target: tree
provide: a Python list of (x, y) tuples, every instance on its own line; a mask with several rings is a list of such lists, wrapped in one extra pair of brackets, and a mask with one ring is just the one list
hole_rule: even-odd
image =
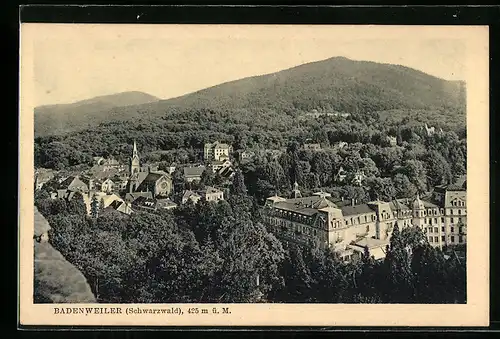
[(183, 173), (182, 168), (177, 167), (174, 172), (172, 176), (172, 183), (174, 190), (176, 193), (180, 193), (184, 191), (185, 189), (186, 184), (185, 182)]
[(385, 291), (385, 297), (389, 302), (396, 303), (407, 303), (414, 300), (412, 299), (413, 291), (413, 276), (410, 265), (410, 258), (401, 236), (397, 223), (394, 227), (389, 246), (384, 262), (384, 270), (387, 277), (387, 283)]
[(213, 186), (215, 181), (215, 173), (213, 172), (211, 168), (206, 168), (203, 172), (201, 176), (200, 185), (200, 187)]
[(247, 191), (244, 180), (244, 177), (241, 171), (237, 170), (234, 176), (232, 181), (232, 185), (230, 191), (231, 195), (246, 195)]
[(427, 173), (429, 174), (428, 179), (429, 183), (433, 186), (437, 186), (435, 185), (450, 183), (452, 179), (451, 169), (449, 164), (446, 160), (438, 151), (432, 150), (426, 159), (426, 165)]
[(393, 183), (395, 190), (395, 197), (398, 198), (407, 198), (416, 196), (417, 192), (417, 188), (415, 186), (404, 173), (397, 173), (393, 178)]
[(96, 196), (94, 193), (90, 205), (90, 213), (91, 217), (95, 220), (98, 218), (99, 212), (99, 201)]
[(87, 215), (87, 208), (84, 201), (83, 196), (80, 192), (76, 192), (73, 196), (72, 198), (67, 204), (68, 213), (73, 214), (83, 215)]

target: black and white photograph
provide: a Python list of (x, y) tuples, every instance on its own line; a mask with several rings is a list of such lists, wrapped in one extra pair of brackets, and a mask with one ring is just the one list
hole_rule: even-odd
[[(297, 28), (233, 26), (160, 25), (147, 37), (111, 24), (105, 30), (97, 25), (62, 25), (57, 34), (47, 34), (49, 27), (40, 27), (30, 48), (33, 62), (31, 91), (33, 111), (33, 304), (467, 304), (468, 234), (483, 226), (468, 218), (468, 77), (466, 40), (454, 34), (385, 34), (372, 29), (345, 31), (326, 26)], [(79, 312), (65, 305), (54, 313)], [(191, 312), (174, 308), (165, 312)]]

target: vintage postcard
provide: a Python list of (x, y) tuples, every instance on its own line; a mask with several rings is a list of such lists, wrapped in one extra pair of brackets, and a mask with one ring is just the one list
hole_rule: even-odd
[(487, 326), (489, 314), (489, 63), (487, 26), (196, 25), (22, 24), (20, 44), (20, 131), (19, 320), (21, 325), (122, 325), (213, 326)]

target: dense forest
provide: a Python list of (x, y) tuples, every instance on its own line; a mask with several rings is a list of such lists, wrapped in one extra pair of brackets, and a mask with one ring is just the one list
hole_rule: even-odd
[(455, 253), (466, 253), (462, 248), (447, 249), (445, 253), (430, 246), (419, 228), (395, 228), (385, 260), (377, 263), (366, 250), (362, 260), (352, 263), (341, 262), (333, 252), (322, 250), (317, 246), (311, 249), (287, 248), (264, 227), (258, 206), (248, 194), (241, 174), (236, 174), (229, 197), (226, 201), (187, 204), (173, 211), (160, 211), (153, 213), (135, 213), (129, 216), (114, 211), (102, 210), (88, 217), (81, 195), (68, 202), (63, 200), (51, 200), (45, 190), (37, 192), (34, 202), (53, 228), (49, 233), (51, 244), (84, 273), (98, 301), (103, 303), (234, 302), (238, 303), (259, 302), (282, 303), (462, 303), (466, 301), (465, 260)]
[[(281, 120), (269, 113), (262, 120), (243, 115), (237, 115), (205, 110), (203, 111), (179, 113), (159, 123), (151, 121), (123, 122), (103, 125), (96, 129), (73, 133), (64, 136), (37, 138), (35, 145), (35, 162), (37, 166), (52, 168), (59, 170), (90, 164), (94, 155), (113, 156), (126, 164), (132, 151), (133, 140), (137, 141), (142, 162), (157, 162), (163, 165), (202, 162), (200, 150), (205, 142), (219, 140), (231, 143), (235, 149), (287, 149), (277, 159), (261, 153), (250, 161), (239, 165), (245, 174), (245, 181), (252, 196), (257, 197), (259, 201), (274, 193), (287, 194), (295, 179), (305, 191), (323, 188), (338, 196), (357, 199), (361, 202), (378, 197), (385, 200), (392, 198), (413, 197), (417, 191), (425, 192), (437, 184), (453, 182), (456, 177), (466, 173), (466, 142), (465, 127), (455, 130), (443, 122), (443, 132), (439, 131), (429, 136), (423, 127), (406, 118), (396, 121), (383, 120), (376, 114), (354, 115), (346, 118), (328, 117), (298, 121), (291, 119)], [(361, 188), (350, 185), (351, 177), (358, 170), (366, 175), (365, 185)], [(309, 151), (300, 148), (305, 141), (321, 143), (323, 149), (319, 151)], [(350, 175), (345, 182), (339, 183), (334, 180), (341, 167)], [(397, 137), (398, 146), (391, 146), (386, 138), (390, 135)], [(347, 146), (340, 148), (336, 146), (339, 141), (348, 142)]]

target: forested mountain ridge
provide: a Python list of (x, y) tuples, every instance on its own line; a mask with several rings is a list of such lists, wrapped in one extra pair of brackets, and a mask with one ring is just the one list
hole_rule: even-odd
[(35, 113), (35, 136), (41, 136), (81, 130), (94, 127), (101, 123), (132, 120), (142, 117), (154, 118), (163, 117), (174, 112), (185, 112), (204, 109), (222, 111), (228, 111), (232, 114), (260, 114), (264, 112), (273, 112), (286, 119), (287, 114), (292, 116), (315, 109), (330, 110), (351, 113), (365, 113), (398, 109), (410, 110), (414, 109), (440, 111), (450, 115), (460, 114), (462, 120), (465, 116), (465, 84), (461, 82), (444, 80), (404, 66), (352, 60), (342, 57), (336, 57), (325, 60), (301, 65), (271, 74), (250, 77), (225, 83), (172, 99), (134, 104), (130, 102), (121, 105), (95, 107), (96, 103), (92, 101), (76, 108), (68, 115), (43, 113), (46, 108), (40, 107)]
[(108, 117), (106, 112), (114, 108), (127, 106), (144, 104), (159, 101), (160, 99), (146, 93), (135, 91), (132, 91), (100, 96), (68, 104), (45, 105), (36, 107), (34, 112), (35, 126), (35, 135), (43, 135), (63, 133), (70, 131), (83, 129), (89, 126), (94, 126), (105, 120), (112, 119), (114, 117)]
[(363, 112), (385, 110), (399, 108), (412, 108), (416, 109), (448, 107), (465, 107), (465, 84), (461, 82), (443, 80), (404, 66), (352, 60), (342, 57), (336, 57), (327, 60), (305, 64), (271, 74), (251, 77), (225, 83), (183, 96), (165, 101), (165, 104), (183, 108), (240, 109), (259, 110), (263, 109), (286, 110), (309, 110), (319, 108), (330, 108), (334, 110), (346, 112)]

